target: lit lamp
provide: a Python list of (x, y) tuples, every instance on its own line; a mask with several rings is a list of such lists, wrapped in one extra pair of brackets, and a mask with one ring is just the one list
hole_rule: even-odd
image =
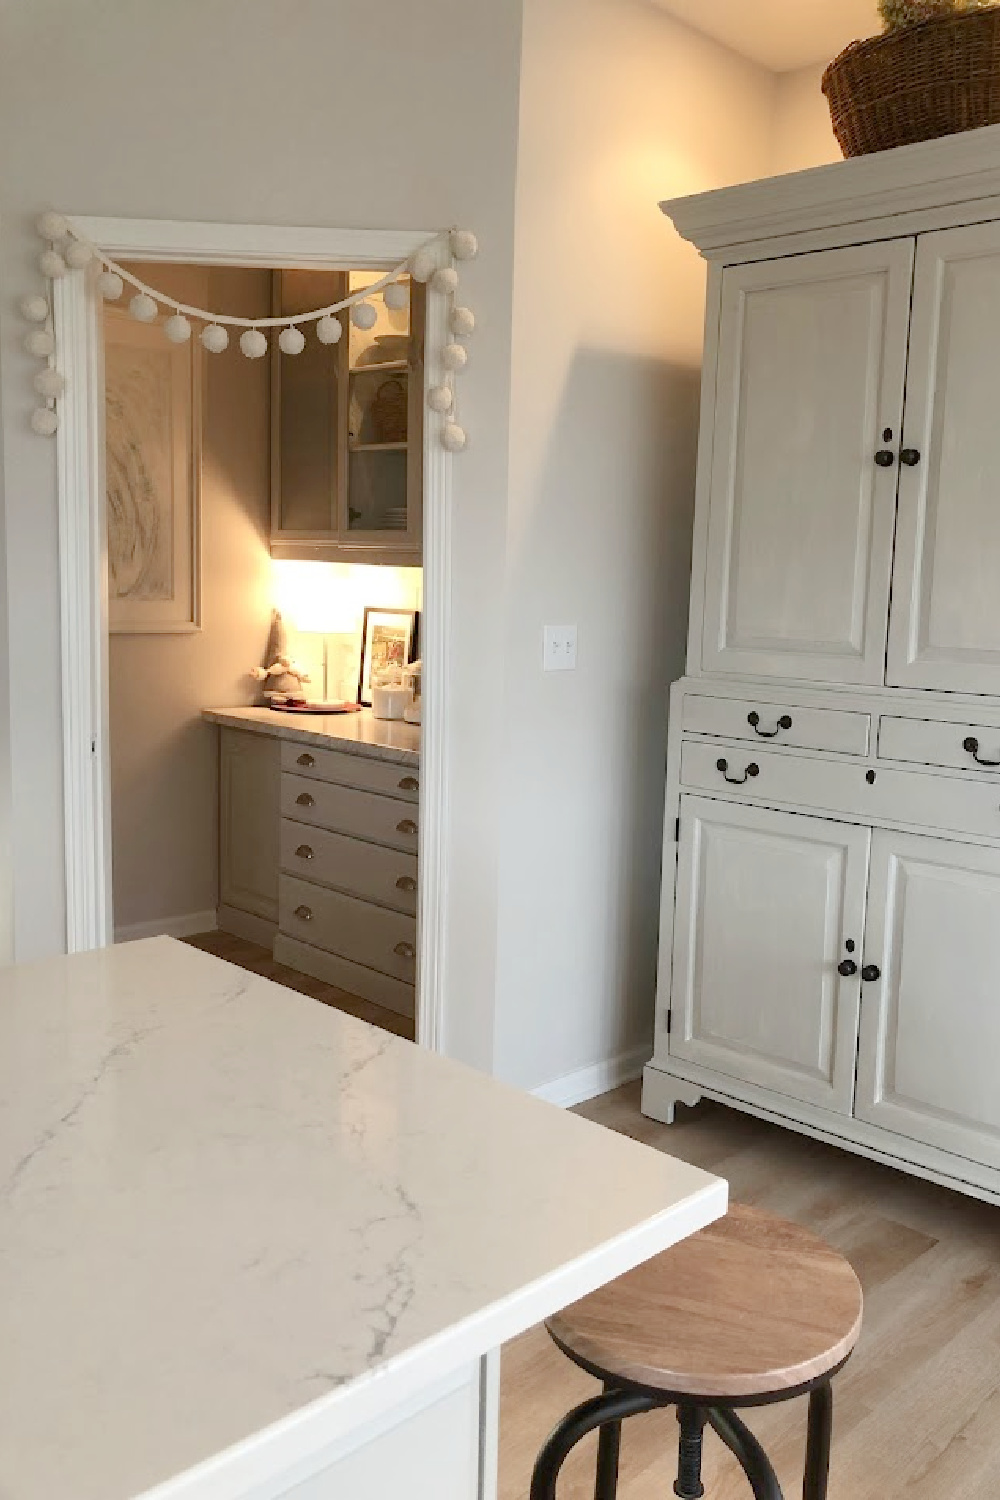
[(273, 566), (275, 605), (288, 623), (297, 633), (322, 637), (323, 701), (337, 701), (353, 697), (356, 671), (356, 647), (361, 615), (352, 590), (334, 564), (320, 562), (275, 560)]

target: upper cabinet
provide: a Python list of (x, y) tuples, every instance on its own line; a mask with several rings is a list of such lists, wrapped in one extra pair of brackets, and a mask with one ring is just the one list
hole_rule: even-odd
[[(379, 297), (372, 299), (379, 318), (371, 330), (360, 330), (342, 313), (344, 333), (337, 345), (323, 346), (311, 331), (300, 355), (286, 356), (272, 343), (272, 554), (277, 557), (417, 565), (421, 560), (422, 522), (423, 377), (424, 290), (412, 282), (410, 309), (390, 312)], [(336, 302), (380, 278), (381, 272), (322, 272), (294, 270), (274, 273), (274, 315), (292, 315)]]
[(876, 685), (883, 680), (896, 492), (895, 460), (902, 418), (913, 248), (908, 240), (785, 258), (727, 269), (723, 275), (710, 486), (702, 652), (703, 671)]

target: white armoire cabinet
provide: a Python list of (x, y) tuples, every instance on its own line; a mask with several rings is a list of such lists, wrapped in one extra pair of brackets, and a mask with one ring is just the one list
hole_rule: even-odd
[(643, 1109), (660, 1120), (705, 1095), (1000, 1203), (1000, 131), (998, 127), (662, 205), (710, 263), (687, 672), (671, 693), (655, 1051), (644, 1077)]

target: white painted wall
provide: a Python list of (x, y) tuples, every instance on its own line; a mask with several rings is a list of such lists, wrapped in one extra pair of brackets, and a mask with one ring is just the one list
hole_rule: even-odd
[(458, 756), (450, 786), (453, 818), (452, 868), (462, 873), (450, 887), (449, 985), (456, 998), (446, 1043), (454, 1053), (488, 1065), (492, 1051), (500, 752), (501, 609), (507, 487), (510, 311), (520, 25), (520, 0), (340, 0), (293, 0), (278, 6), (271, 0), (136, 0), (125, 9), (102, 0), (7, 0), (0, 64), (0, 272), (5, 291), (0, 317), (6, 565), (12, 640), (11, 693), (18, 706), (10, 728), (15, 950), (21, 960), (60, 950), (64, 943), (58, 576), (55, 449), (28, 431), (33, 363), (23, 355), (15, 298), (35, 285), (33, 217), (46, 205), (85, 214), (368, 227), (474, 226), (483, 254), (464, 274), (480, 330), (463, 388), (463, 419), (474, 437), (456, 468), (452, 683)]
[(780, 74), (775, 78), (772, 138), (768, 175), (777, 175), (840, 160), (842, 155), (832, 129), (828, 103), (821, 90), (821, 80), (825, 65), (818, 64), (794, 71)]
[[(668, 682), (683, 670), (705, 276), (698, 253), (682, 243), (657, 208), (657, 200), (767, 174), (771, 136), (773, 77), (639, 0), (526, 0), (516, 220), (503, 754), (505, 774), (500, 890), (496, 1066), (504, 1078), (533, 1088), (651, 1046)], [(572, 674), (541, 674), (541, 633), (545, 622), (579, 624), (578, 670)]]

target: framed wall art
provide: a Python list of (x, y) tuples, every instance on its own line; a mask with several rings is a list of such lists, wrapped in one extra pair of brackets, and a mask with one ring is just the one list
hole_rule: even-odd
[(372, 703), (371, 687), (373, 676), (386, 671), (401, 671), (413, 658), (416, 641), (416, 613), (412, 610), (366, 607), (364, 613), (358, 694), (357, 702), (368, 707)]

